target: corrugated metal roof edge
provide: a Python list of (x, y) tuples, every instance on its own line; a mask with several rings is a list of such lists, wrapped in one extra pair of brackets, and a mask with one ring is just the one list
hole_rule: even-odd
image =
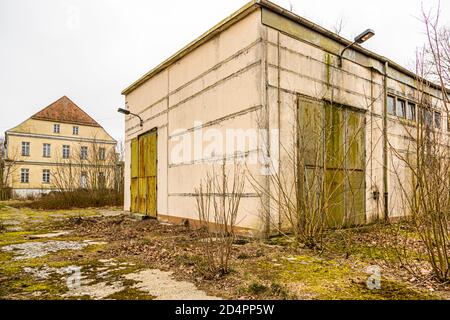
[[(353, 42), (338, 35), (306, 19), (267, 0), (252, 0), (240, 9), (220, 22), (212, 28), (157, 66), (122, 91), (123, 96), (128, 94), (141, 85), (150, 78), (160, 72), (192, 51), (226, 28), (240, 20), (252, 12), (258, 7), (262, 7), (268, 9), (317, 32), (346, 46)], [(390, 67), (398, 71), (414, 78), (418, 77), (415, 73), (403, 67), (397, 63), (383, 56), (360, 46), (354, 46), (352, 49), (367, 56), (383, 63), (388, 62)], [(423, 81), (435, 89), (441, 90), (441, 86), (425, 80)], [(450, 89), (447, 89), (448, 94), (450, 94)]]

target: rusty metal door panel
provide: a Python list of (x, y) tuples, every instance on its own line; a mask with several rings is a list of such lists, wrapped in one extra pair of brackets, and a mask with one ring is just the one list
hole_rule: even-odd
[(148, 134), (146, 138), (147, 140), (146, 145), (147, 149), (146, 158), (146, 167), (147, 189), (147, 214), (152, 217), (157, 217), (157, 132), (153, 132)]
[(130, 212), (138, 212), (138, 185), (139, 169), (138, 165), (139, 161), (139, 154), (138, 149), (139, 151), (138, 139), (134, 138), (131, 142), (131, 172), (130, 195)]
[(358, 225), (366, 223), (365, 206), (365, 123), (363, 114), (349, 110), (347, 110), (347, 126), (346, 130), (347, 134), (346, 141), (347, 152), (346, 163), (346, 175), (347, 179), (346, 190), (346, 212), (348, 225)]
[(156, 218), (157, 214), (157, 206), (156, 208), (157, 200), (157, 194), (156, 189), (157, 191), (156, 184), (156, 177), (148, 177), (147, 180), (147, 214), (151, 217)]
[(345, 165), (345, 151), (344, 147), (345, 139), (345, 129), (344, 110), (327, 104), (325, 106), (325, 123), (326, 157), (326, 167), (333, 169), (344, 169)]
[(366, 223), (365, 206), (365, 175), (364, 171), (351, 171), (347, 173), (346, 200), (346, 219), (348, 225), (360, 225)]
[(298, 135), (300, 153), (304, 153), (304, 164), (308, 166), (323, 165), (323, 131), (324, 125), (323, 110), (323, 106), (315, 101), (299, 100), (298, 116), (299, 122), (298, 126), (299, 130)]
[(156, 131), (152, 131), (132, 140), (131, 145), (131, 184), (130, 211), (150, 215), (148, 216), (156, 217), (157, 211), (156, 207), (157, 187), (156, 183), (157, 163), (157, 135)]
[(148, 171), (148, 175), (146, 176), (152, 177), (156, 177), (157, 175), (157, 136), (156, 131), (148, 136), (148, 148), (149, 152), (148, 157), (149, 164)]
[(144, 177), (139, 177), (139, 184), (138, 188), (139, 188), (138, 192), (139, 196), (139, 200), (138, 204), (139, 208), (138, 212), (144, 214), (147, 212), (147, 179)]
[(349, 111), (347, 111), (347, 137), (346, 141), (348, 150), (347, 155), (346, 167), (350, 170), (356, 169), (360, 170), (364, 170), (365, 166), (365, 155), (364, 148), (365, 144), (364, 123), (364, 119), (360, 113)]
[[(307, 175), (301, 170), (297, 173), (302, 175), (302, 180), (307, 177), (319, 181), (323, 178), (326, 191), (324, 195), (324, 200), (327, 204), (328, 222), (331, 227), (341, 227), (345, 225), (361, 224), (365, 222), (365, 128), (364, 113), (358, 112), (344, 106), (299, 97), (298, 113), (299, 123), (299, 135), (304, 141), (304, 154), (305, 164), (308, 168)], [(311, 185), (305, 185), (305, 189), (312, 190)], [(323, 165), (321, 158), (325, 158), (325, 164)]]
[(139, 171), (138, 173), (139, 177), (145, 177), (145, 163), (146, 143), (146, 135), (144, 135), (139, 137), (139, 163), (138, 168), (139, 166)]
[(131, 142), (131, 178), (137, 178), (139, 175), (138, 167), (139, 159), (139, 155), (138, 148), (139, 150), (138, 140), (137, 138), (133, 138)]
[(327, 220), (329, 227), (341, 227), (346, 224), (345, 209), (345, 173), (341, 170), (327, 170), (325, 174), (326, 189), (325, 196), (326, 210), (328, 213)]
[(133, 212), (138, 212), (138, 178), (132, 178), (131, 181), (131, 188), (130, 211)]

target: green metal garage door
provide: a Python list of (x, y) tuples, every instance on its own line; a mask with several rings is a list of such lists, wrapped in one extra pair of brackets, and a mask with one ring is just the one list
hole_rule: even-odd
[(157, 135), (156, 131), (151, 131), (140, 136), (131, 141), (131, 206), (130, 211), (145, 214), (156, 218), (157, 211), (156, 207), (157, 191), (156, 179), (157, 177)]
[(325, 191), (321, 201), (326, 201), (326, 210), (328, 224), (333, 227), (338, 227), (346, 225), (355, 225), (365, 223), (365, 120), (364, 113), (352, 108), (327, 102), (299, 97), (298, 102), (299, 132), (304, 145), (302, 149), (304, 153), (305, 175), (317, 175), (321, 173), (321, 177), (305, 180), (324, 184), (324, 188), (317, 188)]

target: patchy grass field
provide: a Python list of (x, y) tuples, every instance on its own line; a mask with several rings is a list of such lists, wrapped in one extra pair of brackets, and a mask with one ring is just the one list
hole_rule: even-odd
[[(436, 284), (428, 275), (419, 279), (411, 276), (395, 259), (395, 251), (380, 242), (389, 226), (374, 225), (352, 230), (350, 236), (342, 231), (330, 234), (326, 242), (327, 246), (320, 252), (295, 247), (286, 238), (276, 237), (266, 241), (238, 241), (234, 246), (231, 261), (232, 272), (226, 276), (206, 281), (198, 272), (196, 266), (202, 255), (201, 240), (197, 232), (181, 226), (164, 225), (152, 220), (138, 220), (116, 208), (45, 211), (11, 207), (8, 202), (0, 202), (0, 299), (252, 299), (446, 299), (450, 298), (448, 286)], [(381, 272), (381, 289), (370, 290), (366, 283), (369, 276), (366, 268), (371, 265), (379, 265)]]

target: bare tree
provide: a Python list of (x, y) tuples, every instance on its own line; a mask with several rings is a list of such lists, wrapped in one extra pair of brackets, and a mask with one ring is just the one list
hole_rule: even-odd
[[(417, 84), (415, 99), (418, 103), (418, 114), (417, 121), (413, 124), (405, 124), (403, 130), (406, 141), (403, 146), (390, 145), (393, 156), (392, 170), (397, 179), (401, 192), (400, 196), (403, 208), (411, 217), (411, 225), (420, 239), (422, 246), (412, 250), (419, 251), (423, 250), (435, 278), (444, 282), (448, 280), (450, 275), (450, 257), (449, 253), (450, 236), (449, 229), (450, 207), (450, 140), (443, 126), (447, 118), (447, 127), (450, 123), (449, 104), (449, 95), (447, 87), (450, 83), (450, 29), (439, 22), (439, 7), (434, 16), (423, 9), (422, 15), (428, 41), (424, 48), (418, 51), (416, 61)], [(417, 275), (411, 258), (406, 249), (398, 251), (403, 264), (409, 266), (408, 270)], [(410, 234), (404, 234), (404, 240), (400, 241), (400, 247), (408, 244), (411, 239)], [(439, 89), (432, 85), (433, 81), (439, 84)], [(440, 92), (440, 96), (436, 96), (436, 92)]]
[(341, 35), (344, 28), (345, 28), (345, 24), (344, 19), (343, 17), (340, 17), (331, 28), (333, 32), (337, 34), (337, 35)]
[(12, 192), (10, 186), (11, 180), (14, 174), (17, 169), (17, 161), (18, 157), (17, 150), (9, 150), (9, 154), (8, 154), (5, 143), (5, 139), (2, 137), (0, 140), (0, 200), (4, 200), (8, 199), (12, 196)]
[[(364, 153), (359, 153), (364, 143), (364, 121), (357, 113), (339, 104), (321, 99), (307, 99), (298, 97), (298, 103), (293, 111), (294, 117), (289, 137), (290, 141), (281, 144), (281, 152), (284, 156), (279, 163), (270, 163), (271, 171), (268, 176), (269, 184), (263, 183), (260, 178), (250, 173), (248, 177), (261, 199), (268, 199), (269, 206), (262, 206), (266, 211), (278, 213), (278, 217), (271, 217), (271, 227), (284, 235), (292, 233), (294, 240), (311, 248), (322, 248), (324, 232), (329, 228), (342, 228), (347, 225), (358, 224), (358, 217), (366, 212), (358, 212), (357, 203), (358, 196), (354, 192), (363, 192), (363, 173), (365, 166)], [(351, 157), (353, 165), (349, 165)]]

